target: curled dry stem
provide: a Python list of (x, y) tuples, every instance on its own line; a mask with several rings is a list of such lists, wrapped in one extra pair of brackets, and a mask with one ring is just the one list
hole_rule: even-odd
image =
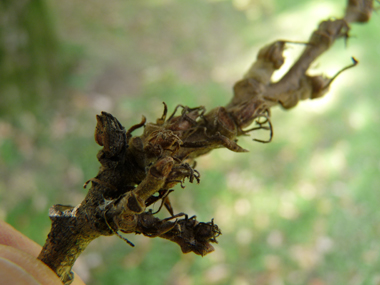
[[(194, 159), (215, 149), (224, 147), (235, 152), (247, 152), (237, 144), (237, 137), (261, 129), (270, 131), (270, 138), (265, 141), (253, 139), (267, 144), (273, 138), (273, 127), (270, 118), (270, 108), (279, 105), (286, 109), (292, 108), (301, 100), (318, 98), (326, 93), (332, 81), (343, 71), (357, 64), (355, 58), (353, 64), (343, 69), (330, 79), (320, 76), (311, 76), (307, 74), (310, 65), (340, 37), (347, 39), (351, 23), (368, 21), (373, 9), (373, 0), (348, 0), (345, 18), (323, 21), (305, 44), (304, 51), (284, 76), (278, 82), (271, 82), (273, 72), (281, 67), (285, 60), (283, 54), (287, 41), (277, 41), (262, 48), (259, 52), (256, 60), (243, 78), (234, 85), (234, 95), (230, 103), (223, 107), (217, 107), (207, 112), (203, 106), (195, 108), (178, 105), (167, 119), (168, 108), (165, 102), (162, 116), (153, 123), (147, 123), (144, 116), (140, 122), (126, 130), (118, 120), (109, 113), (103, 112), (96, 117), (97, 123), (94, 136), (96, 143), (103, 147), (96, 156), (102, 165), (97, 176), (87, 181), (84, 188), (91, 182), (91, 187), (82, 203), (74, 207), (58, 204), (51, 207), (49, 211), (52, 227), (45, 244), (38, 258), (48, 265), (61, 279), (63, 283), (70, 284), (73, 279), (72, 267), (76, 259), (91, 241), (101, 236), (117, 235), (133, 246), (131, 242), (121, 236), (118, 232), (142, 234), (149, 237), (160, 237), (178, 244), (184, 254), (190, 252), (203, 256), (215, 250), (212, 245), (221, 232), (213, 219), (206, 223), (197, 221), (194, 215), (190, 218), (184, 213), (174, 214), (168, 195), (174, 190), (168, 190), (178, 183), (182, 186), (185, 178), (199, 183), (200, 173), (188, 164)], [(164, 205), (172, 216), (165, 219), (160, 219), (154, 216)], [(160, 208), (154, 213), (146, 207), (161, 199)], [(144, 133), (140, 136), (132, 136), (133, 131), (144, 126)], [(182, 108), (181, 114), (176, 116), (178, 108)], [(253, 122), (256, 126), (248, 128)]]

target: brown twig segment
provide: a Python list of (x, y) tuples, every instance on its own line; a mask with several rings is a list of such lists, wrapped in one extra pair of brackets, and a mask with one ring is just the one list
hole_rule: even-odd
[[(348, 38), (349, 24), (353, 22), (367, 22), (372, 11), (373, 0), (349, 0), (344, 19), (327, 20), (321, 23), (305, 45), (304, 51), (286, 74), (277, 82), (272, 82), (273, 72), (281, 67), (285, 60), (283, 54), (287, 41), (277, 41), (262, 48), (259, 52), (256, 61), (243, 78), (234, 85), (234, 97), (227, 106), (214, 108), (207, 113), (203, 106), (195, 108), (178, 105), (171, 116), (167, 117), (168, 108), (164, 102), (164, 114), (153, 123), (146, 123), (145, 117), (126, 131), (119, 121), (109, 113), (103, 112), (96, 117), (97, 123), (94, 136), (96, 143), (103, 147), (96, 156), (102, 166), (97, 176), (87, 181), (85, 186), (91, 182), (92, 185), (82, 203), (76, 206), (55, 205), (50, 208), (49, 215), (52, 222), (52, 227), (45, 244), (38, 258), (47, 264), (61, 279), (65, 284), (70, 284), (74, 278), (71, 269), (76, 259), (92, 240), (100, 236), (117, 235), (132, 245), (128, 240), (121, 236), (118, 232), (142, 234), (149, 237), (160, 237), (176, 243), (180, 246), (183, 253), (191, 252), (203, 256), (215, 250), (211, 245), (222, 232), (213, 221), (206, 223), (197, 221), (195, 217), (188, 218), (184, 213), (175, 215), (167, 195), (174, 190), (169, 190), (179, 183), (182, 187), (185, 180), (200, 182), (200, 173), (188, 164), (195, 158), (218, 148), (226, 148), (235, 152), (247, 152), (237, 142), (237, 137), (262, 129), (269, 131), (269, 140), (256, 140), (265, 143), (272, 141), (273, 129), (270, 117), (270, 108), (278, 104), (286, 109), (294, 107), (300, 100), (318, 98), (325, 94), (334, 78), (344, 70), (358, 64), (354, 58), (352, 65), (343, 69), (330, 79), (322, 76), (312, 76), (307, 74), (310, 65), (340, 37)], [(162, 220), (154, 216), (160, 209), (164, 205), (172, 216)], [(146, 209), (150, 205), (159, 200), (163, 202), (156, 213)], [(132, 136), (133, 131), (144, 126), (144, 133), (140, 136)]]

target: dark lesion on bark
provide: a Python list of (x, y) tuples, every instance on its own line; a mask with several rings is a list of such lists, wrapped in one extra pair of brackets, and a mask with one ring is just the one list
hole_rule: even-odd
[[(38, 258), (48, 265), (61, 279), (63, 283), (70, 284), (73, 279), (72, 267), (76, 259), (92, 240), (101, 236), (117, 235), (130, 245), (135, 246), (119, 233), (133, 233), (151, 237), (163, 238), (178, 244), (184, 254), (191, 252), (203, 256), (215, 250), (211, 243), (217, 243), (216, 238), (221, 235), (221, 231), (212, 218), (211, 222), (199, 222), (195, 216), (189, 218), (185, 213), (174, 213), (169, 197), (177, 183), (183, 188), (185, 181), (200, 183), (200, 174), (195, 168), (194, 159), (218, 148), (226, 148), (235, 152), (248, 152), (238, 144), (237, 137), (261, 130), (268, 131), (268, 140), (253, 139), (259, 142), (266, 143), (272, 141), (273, 129), (270, 117), (270, 109), (274, 106), (279, 105), (286, 109), (292, 108), (301, 100), (318, 98), (325, 94), (334, 78), (327, 78), (321, 75), (308, 75), (307, 71), (311, 63), (331, 46), (335, 40), (342, 37), (347, 40), (351, 22), (367, 22), (373, 9), (373, 1), (365, 0), (349, 0), (344, 18), (322, 22), (306, 44), (303, 53), (286, 74), (277, 83), (271, 80), (274, 71), (280, 68), (284, 62), (283, 52), (288, 41), (277, 41), (262, 48), (259, 52), (256, 60), (243, 78), (235, 84), (233, 97), (230, 103), (207, 111), (203, 106), (194, 108), (178, 105), (169, 117), (167, 105), (163, 103), (163, 114), (153, 123), (147, 123), (145, 117), (138, 123), (126, 130), (120, 122), (111, 114), (104, 112), (96, 116), (95, 142), (102, 147), (97, 156), (101, 166), (97, 176), (87, 181), (84, 186), (92, 184), (83, 202), (76, 206), (55, 205), (50, 208), (49, 215), (52, 222), (52, 227), (45, 244)], [(169, 218), (159, 219), (155, 215), (163, 206), (168, 210)], [(155, 213), (147, 207), (158, 201), (162, 204)], [(133, 137), (133, 131), (143, 127), (143, 135)]]

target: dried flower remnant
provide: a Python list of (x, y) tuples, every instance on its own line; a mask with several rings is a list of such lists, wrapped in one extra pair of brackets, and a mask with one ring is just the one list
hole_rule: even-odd
[[(267, 143), (273, 139), (273, 127), (270, 118), (270, 109), (274, 106), (279, 105), (286, 109), (296, 106), (300, 100), (313, 99), (323, 96), (336, 76), (328, 78), (321, 75), (313, 76), (307, 74), (310, 64), (331, 46), (339, 37), (348, 38), (349, 24), (353, 22), (365, 22), (369, 20), (372, 10), (373, 1), (365, 0), (349, 0), (344, 19), (329, 20), (322, 22), (306, 44), (303, 53), (286, 74), (277, 82), (270, 81), (274, 71), (280, 68), (284, 62), (283, 52), (287, 41), (277, 41), (262, 48), (259, 52), (255, 62), (243, 78), (234, 85), (234, 97), (228, 105), (215, 108), (207, 112), (203, 106), (195, 108), (179, 105), (175, 108), (173, 113), (168, 117), (168, 109), (165, 103), (163, 114), (155, 123), (147, 123), (144, 116), (140, 122), (126, 130), (120, 122), (111, 114), (104, 112), (96, 117), (97, 123), (94, 136), (97, 144), (103, 147), (97, 155), (101, 167), (97, 176), (86, 182), (85, 187), (91, 183), (91, 187), (82, 203), (76, 206), (55, 205), (50, 208), (49, 215), (52, 222), (52, 227), (45, 244), (38, 258), (47, 264), (61, 279), (65, 284), (70, 284), (73, 279), (72, 267), (76, 259), (92, 240), (101, 236), (117, 235), (133, 246), (131, 242), (121, 236), (120, 232), (142, 234), (148, 237), (160, 237), (178, 244), (184, 254), (190, 252), (203, 256), (215, 250), (211, 244), (217, 242), (216, 238), (221, 235), (221, 231), (214, 221), (200, 222), (184, 213), (175, 214), (170, 202), (169, 195), (174, 192), (172, 188), (179, 184), (183, 187), (186, 180), (191, 183), (200, 181), (200, 174), (195, 168), (194, 159), (218, 148), (226, 148), (235, 152), (248, 152), (239, 145), (236, 137), (260, 130), (267, 130), (269, 135), (267, 140), (253, 139), (258, 142)], [(171, 215), (165, 219), (159, 219), (155, 215), (164, 206)], [(161, 205), (156, 213), (146, 208), (153, 203), (161, 199)], [(140, 128), (144, 128), (143, 135), (133, 137), (133, 132)], [(342, 71), (357, 64), (355, 59), (353, 64)]]

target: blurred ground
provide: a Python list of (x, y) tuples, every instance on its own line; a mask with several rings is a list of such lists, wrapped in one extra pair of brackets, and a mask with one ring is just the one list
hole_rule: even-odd
[[(93, 141), (96, 114), (103, 110), (112, 113), (127, 127), (140, 121), (142, 113), (151, 121), (162, 115), (162, 100), (172, 109), (179, 103), (191, 106), (205, 105), (207, 109), (228, 103), (233, 85), (252, 63), (260, 47), (277, 39), (305, 41), (320, 21), (333, 16), (341, 16), (345, 4), (343, 0), (263, 1), (241, 0), (202, 0), (84, 1), (21, 0), (16, 2), (4, 1), (0, 4), (0, 217), (42, 245), (50, 227), (48, 208), (54, 204), (79, 204), (87, 191), (81, 188), (84, 182), (95, 175), (99, 166), (95, 156), (99, 148)], [(203, 258), (193, 255), (182, 255), (176, 245), (166, 241), (138, 236), (127, 236), (137, 245), (133, 249), (116, 237), (101, 238), (93, 242), (77, 262), (76, 270), (88, 284), (160, 285), (227, 284), (239, 285), (254, 284), (380, 284), (379, 236), (380, 232), (378, 202), (380, 198), (380, 148), (378, 78), (380, 62), (379, 18), (375, 13), (370, 23), (354, 26), (347, 47), (340, 41), (316, 63), (312, 72), (332, 75), (350, 63), (350, 57), (355, 56), (361, 64), (338, 77), (327, 96), (317, 101), (303, 102), (291, 111), (273, 110), (274, 141), (267, 145), (255, 143), (249, 137), (240, 139), (242, 146), (250, 150), (249, 154), (236, 154), (222, 149), (199, 159), (197, 168), (203, 176), (200, 185), (187, 185), (186, 189), (177, 189), (171, 196), (176, 210), (198, 215), (200, 220), (209, 221), (213, 216), (223, 232), (215, 252)], [(289, 64), (302, 47), (290, 45), (286, 53)]]

